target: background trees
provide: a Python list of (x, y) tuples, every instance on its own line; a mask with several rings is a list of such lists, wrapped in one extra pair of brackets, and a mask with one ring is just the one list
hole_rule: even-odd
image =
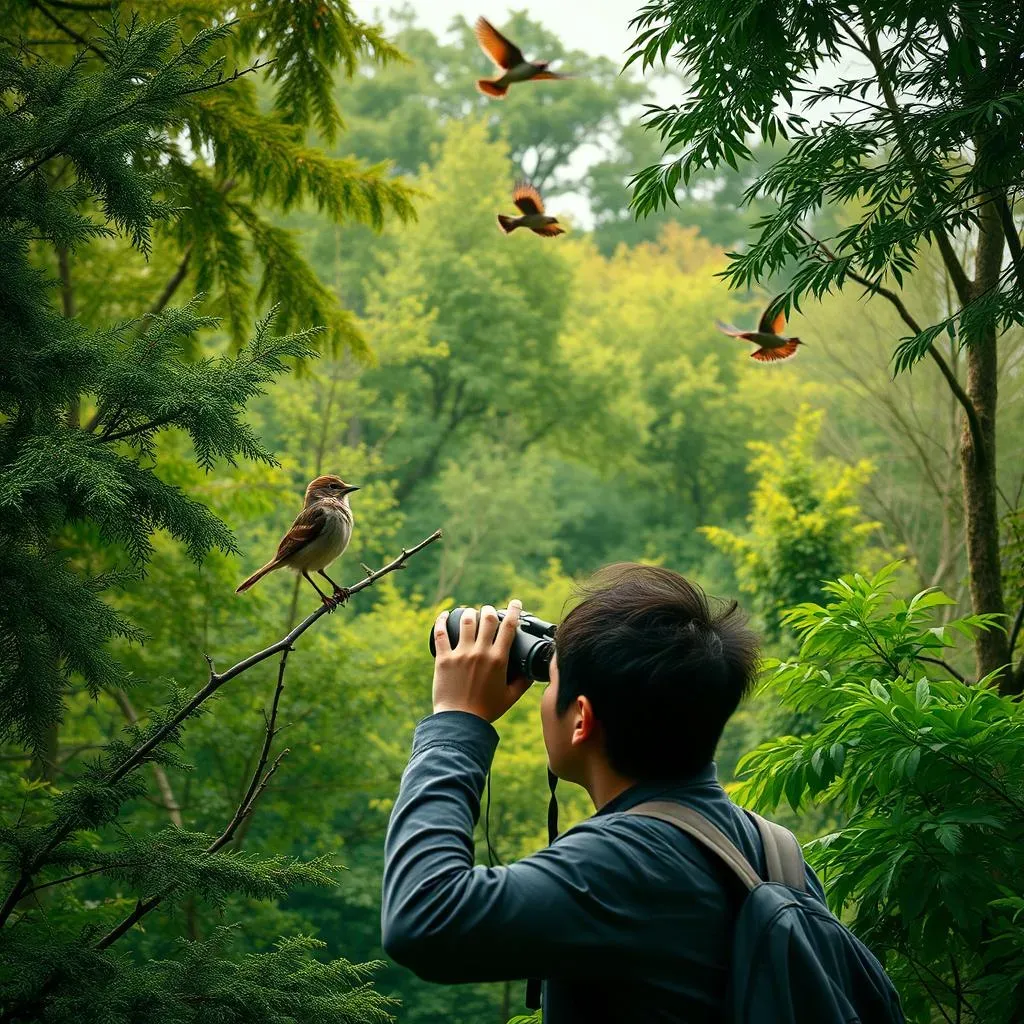
[[(793, 327), (809, 343), (796, 360), (766, 370), (713, 328), (714, 318), (752, 321), (769, 297), (719, 278), (754, 221), (777, 210), (769, 195), (738, 211), (735, 199), (790, 151), (782, 138), (751, 148), (754, 162), (695, 171), (675, 205), (637, 223), (628, 208), (628, 177), (660, 151), (636, 119), (647, 85), (518, 15), (510, 32), (586, 75), (511, 95), (497, 117), (471, 87), (485, 64), (463, 21), (439, 39), (401, 12), (384, 37), (344, 7), (273, 3), (207, 40), (204, 61), (185, 61), (182, 80), (208, 86), (258, 64), (263, 69), (185, 97), (162, 92), (137, 129), (91, 123), (98, 80), (114, 81), (111, 45), (84, 11), (56, 5), (18, 9), (3, 43), (6, 124), (66, 136), (83, 168), (113, 167), (109, 224), (95, 183), (58, 155), (17, 183), (19, 202), (4, 207), (3, 333), (18, 345), (2, 347), (2, 626), (20, 642), (0, 644), (9, 726), (35, 715), (37, 731), (5, 730), (0, 762), (5, 881), (17, 880), (24, 851), (96, 770), (93, 763), (161, 726), (167, 700), (206, 677), (205, 652), (223, 666), (267, 645), (310, 611), (309, 596), (283, 573), (238, 598), (232, 589), (278, 540), (312, 475), (335, 470), (358, 483), (354, 544), (340, 566), (378, 565), (440, 525), (446, 539), (305, 633), (289, 659), (274, 748), (291, 751), (215, 864), (117, 940), (123, 961), (79, 958), (95, 978), (118, 977), (121, 1020), (190, 1014), (214, 997), (221, 1013), (297, 1014), (293, 978), (306, 971), (302, 1019), (394, 1013), (401, 1021), (503, 1022), (521, 1006), (521, 986), (428, 987), (390, 963), (377, 968), (374, 988), (394, 1006), (360, 989), (366, 974), (341, 964), (379, 962), (379, 879), (384, 828), (416, 720), (429, 711), (428, 627), (442, 602), (522, 599), (529, 609), (557, 620), (581, 576), (616, 558), (655, 560), (691, 574), (715, 594), (741, 594), (769, 636), (769, 654), (794, 656), (798, 639), (778, 614), (791, 601), (815, 601), (820, 580), (903, 557), (897, 592), (942, 584), (959, 604), (930, 607), (935, 627), (968, 613), (957, 399), (930, 361), (891, 381), (890, 352), (905, 326), (895, 307), (847, 290), (803, 303)], [(0, 936), (0, 983), (39, 993), (54, 950), (86, 950), (160, 884), (154, 872), (181, 869), (202, 837), (221, 835), (254, 778), (277, 679), (275, 661), (236, 678), (181, 734), (182, 749), (142, 766), (115, 822), (81, 833), (67, 864), (40, 871), (38, 885), (102, 867), (22, 900)], [(491, 847), (505, 861), (543, 844), (547, 789), (536, 723), (538, 691), (502, 723), (490, 804)], [(723, 780), (755, 745), (792, 731), (813, 768), (820, 729), (861, 728), (860, 719), (805, 710), (781, 678), (738, 715), (719, 753)], [(553, 210), (577, 214), (567, 238), (501, 237), (494, 222), (516, 177), (539, 164)], [(997, 475), (1012, 505), (1019, 481), (1021, 331), (1001, 335)], [(800, 768), (803, 791), (789, 820), (805, 838), (845, 826), (851, 807), (881, 818), (896, 799), (922, 813), (902, 767), (890, 795), (844, 804), (845, 789), (809, 803), (812, 775)], [(897, 672), (873, 666), (886, 688), (909, 691), (926, 672), (949, 715), (972, 701), (949, 684), (974, 675), (967, 639), (938, 653), (952, 672), (908, 655)], [(958, 307), (947, 267), (937, 249), (920, 252), (899, 293), (922, 322), (940, 322)], [(866, 923), (875, 862), (855, 854), (833, 884)], [(896, 873), (973, 870), (936, 838)], [(976, 903), (971, 912), (1006, 950), (1015, 906)], [(923, 1020), (937, 1006), (907, 961), (896, 964), (904, 996)], [(170, 87), (163, 65), (178, 51), (152, 42), (141, 79), (121, 88)], [(1005, 594), (1021, 595), (1019, 514), (1002, 553)], [(204, 3), (179, 10), (185, 40), (228, 10)], [(57, 645), (39, 686), (22, 656), (40, 636)], [(799, 766), (757, 755), (747, 789)], [(989, 1022), (1010, 1005), (1013, 953), (1005, 952), (1002, 1002), (984, 1002)], [(857, 218), (830, 205), (813, 222), (823, 237)], [(146, 871), (114, 867), (130, 841), (147, 851)], [(967, 355), (936, 337), (952, 372), (964, 374)], [(563, 821), (589, 813), (579, 794), (563, 793)], [(152, 222), (144, 256), (123, 234)], [(967, 844), (1010, 834), (979, 824)], [(805, 649), (799, 664), (817, 672), (826, 655)], [(28, 949), (40, 955), (38, 973), (18, 974)], [(887, 730), (882, 748), (893, 763), (904, 754)], [(17, 120), (31, 74), (43, 82)], [(324, 948), (286, 942), (294, 934), (314, 935)], [(278, 318), (250, 342), (275, 300)], [(17, 175), (29, 165), (13, 156), (1, 173)], [(78, 662), (59, 652), (78, 637)], [(75, 995), (101, 998), (90, 980)]]
[[(1019, 58), (1024, 40), (1022, 14), (1012, 3), (996, 2), (953, 12), (941, 4), (753, 4), (743, 19), (714, 3), (665, 4), (655, 0), (638, 13), (632, 58), (647, 66), (671, 57), (693, 81), (692, 98), (684, 105), (652, 111), (647, 123), (678, 156), (638, 172), (634, 205), (640, 213), (663, 206), (695, 170), (750, 160), (747, 138), (756, 131), (768, 143), (783, 138), (792, 143), (749, 187), (775, 203), (750, 248), (733, 260), (728, 276), (742, 286), (790, 271), (785, 306), (853, 283), (895, 306), (909, 332), (894, 349), (894, 369), (905, 371), (927, 356), (936, 364), (961, 407), (960, 453), (965, 533), (973, 609), (978, 613), (1005, 615), (1000, 549), (1000, 509), (996, 420), (1001, 338), (1020, 323), (1024, 299), (1024, 260), (1012, 206), (1021, 177), (1019, 137), (1024, 119), (1019, 93)], [(903, 300), (901, 286), (929, 246), (934, 246), (950, 285), (949, 308), (929, 322)], [(1000, 672), (1005, 693), (1024, 690), (1024, 664), (1014, 665), (1005, 630), (984, 630), (975, 639), (978, 675)], [(843, 207), (846, 220), (832, 231), (819, 224), (822, 206)], [(962, 382), (952, 366), (946, 336), (966, 364)], [(808, 112), (831, 105), (833, 111), (812, 119)], [(852, 75), (843, 70), (850, 57), (858, 63)]]

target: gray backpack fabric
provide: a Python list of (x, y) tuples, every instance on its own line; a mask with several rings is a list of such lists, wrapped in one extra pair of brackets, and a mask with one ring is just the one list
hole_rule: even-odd
[(733, 940), (731, 973), (725, 1020), (737, 1024), (902, 1024), (905, 1020), (897, 994), (877, 959), (808, 889), (803, 858), (798, 841), (787, 829), (750, 812), (763, 841), (768, 880), (762, 879), (739, 850), (715, 825), (689, 806), (664, 800), (646, 802), (624, 812), (662, 819), (680, 828), (727, 865), (747, 889), (736, 923)]

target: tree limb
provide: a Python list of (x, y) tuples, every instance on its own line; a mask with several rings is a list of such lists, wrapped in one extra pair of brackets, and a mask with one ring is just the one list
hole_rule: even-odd
[(964, 684), (968, 682), (966, 678), (944, 660), (918, 654), (916, 660), (934, 664), (943, 668), (959, 681)]
[(80, 45), (96, 54), (105, 64), (110, 62), (103, 51), (58, 18), (39, 0), (30, 0), (32, 6), (51, 22), (58, 30), (64, 33)]
[[(932, 342), (928, 350), (957, 400), (964, 409), (979, 460), (987, 459), (987, 450), (976, 409), (969, 396), (946, 361)], [(885, 298), (895, 307), (901, 318), (915, 334), (922, 334), (922, 328), (909, 311), (899, 295), (888, 288), (848, 268), (845, 274), (873, 293)], [(837, 262), (838, 258), (830, 248), (804, 228), (798, 226), (798, 230), (817, 245), (830, 261)]]
[[(296, 640), (330, 609), (326, 605), (321, 605), (278, 641), (244, 659), (222, 673), (217, 673), (212, 659), (206, 656), (210, 670), (208, 680), (174, 716), (164, 723), (145, 741), (138, 746), (118, 765), (109, 771), (102, 782), (109, 787), (115, 785), (144, 763), (155, 748), (166, 740), (214, 694), (226, 683), (263, 661), (293, 647)], [(0, 909), (0, 927), (4, 926), (17, 905), (29, 889), (32, 877), (55, 849), (75, 831), (74, 827), (54, 824), (49, 839), (23, 865)], [(348, 588), (351, 596), (365, 589), (387, 574), (403, 568), (408, 559), (442, 537), (440, 528), (413, 547), (402, 551), (397, 557), (372, 574), (361, 579)], [(264, 784), (276, 768), (276, 762), (271, 772), (264, 776)]]
[[(836, 19), (857, 47), (867, 58), (874, 68), (885, 103), (892, 120), (897, 142), (916, 185), (925, 196), (930, 192), (926, 187), (919, 163), (907, 133), (902, 110), (896, 98), (885, 62), (880, 49), (877, 36), (868, 18), (867, 12), (861, 4), (860, 12), (866, 31), (866, 39), (861, 39), (841, 17)], [(972, 300), (971, 284), (964, 268), (957, 257), (944, 227), (940, 224), (933, 231), (939, 249), (961, 304), (966, 305)]]
[(186, 246), (181, 261), (161, 293), (149, 310), (149, 315), (159, 314), (166, 306), (186, 276), (188, 271), (194, 246), (194, 242), (189, 242)]
[[(180, 806), (177, 801), (168, 777), (162, 765), (154, 762), (152, 766), (162, 800), (161, 806), (166, 810), (171, 821), (177, 828), (184, 829)], [(133, 726), (137, 726), (139, 721), (137, 713), (127, 695), (121, 690), (113, 689), (109, 691), (118, 705), (127, 721)]]

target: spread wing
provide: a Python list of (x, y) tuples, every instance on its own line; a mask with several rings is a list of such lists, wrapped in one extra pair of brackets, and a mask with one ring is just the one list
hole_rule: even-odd
[(722, 332), (730, 336), (743, 338), (746, 333), (733, 325), (725, 323), (717, 319), (715, 322), (716, 327)]
[(767, 309), (762, 316), (757, 330), (762, 333), (782, 334), (785, 329), (786, 323), (785, 315), (783, 311), (779, 311), (774, 317), (770, 317)]
[(319, 536), (324, 527), (326, 514), (322, 507), (318, 505), (314, 505), (302, 510), (280, 543), (275, 556), (277, 562), (291, 557)]
[(478, 41), (481, 47), (498, 67), (507, 70), (525, 62), (522, 52), (482, 16), (477, 19), (474, 30)]
[(560, 80), (569, 78), (573, 76), (550, 71), (542, 71), (536, 73), (531, 77), (530, 81), (545, 80)]
[(797, 341), (789, 341), (782, 345), (771, 349), (761, 348), (751, 352), (751, 357), (759, 361), (767, 362), (785, 359), (795, 354), (798, 347)]
[(516, 183), (513, 193), (513, 200), (515, 204), (524, 215), (544, 214), (544, 205), (539, 193), (529, 182), (521, 181)]
[(556, 223), (532, 229), (538, 235), (553, 237), (565, 233), (565, 229)]

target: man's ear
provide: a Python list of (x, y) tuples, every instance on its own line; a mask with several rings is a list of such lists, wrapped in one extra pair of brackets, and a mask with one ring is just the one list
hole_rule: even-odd
[(576, 699), (573, 710), (574, 717), (573, 730), (571, 741), (572, 745), (577, 745), (589, 739), (594, 735), (597, 723), (590, 699), (584, 695), (579, 695)]

